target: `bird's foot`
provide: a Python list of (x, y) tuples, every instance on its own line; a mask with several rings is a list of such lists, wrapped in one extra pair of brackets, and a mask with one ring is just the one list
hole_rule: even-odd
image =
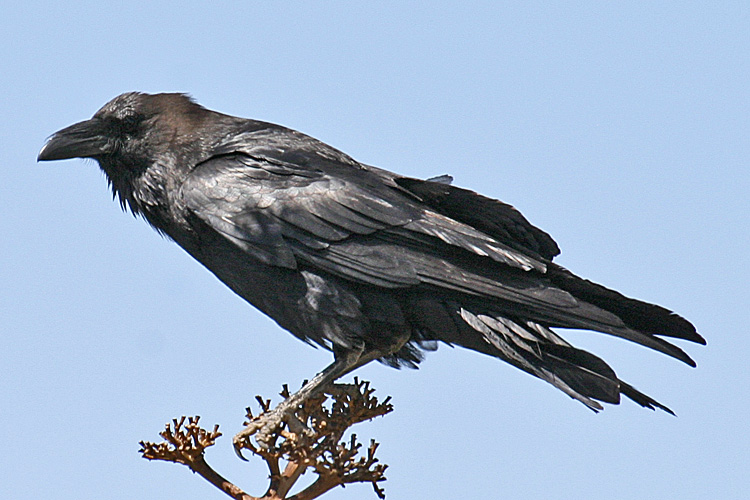
[[(309, 435), (313, 432), (295, 415), (295, 406), (282, 402), (279, 406), (252, 418), (249, 424), (233, 437), (233, 445), (236, 453), (241, 459), (246, 460), (241, 453), (242, 449), (250, 449), (254, 451), (262, 450), (269, 451), (275, 447), (276, 440), (281, 436), (288, 438), (301, 438)], [(257, 446), (250, 441), (253, 436)]]

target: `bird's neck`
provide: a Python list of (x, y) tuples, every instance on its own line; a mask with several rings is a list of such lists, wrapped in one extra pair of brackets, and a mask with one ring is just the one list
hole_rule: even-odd
[(129, 211), (144, 218), (161, 233), (168, 232), (168, 227), (175, 219), (176, 214), (174, 212), (176, 204), (172, 198), (179, 192), (179, 186), (183, 180), (179, 178), (179, 170), (172, 168), (168, 165), (155, 163), (139, 168), (135, 165), (127, 169), (122, 169), (122, 164), (118, 165), (118, 169), (114, 170), (105, 162), (99, 162), (107, 177), (113, 192), (118, 199), (123, 210)]

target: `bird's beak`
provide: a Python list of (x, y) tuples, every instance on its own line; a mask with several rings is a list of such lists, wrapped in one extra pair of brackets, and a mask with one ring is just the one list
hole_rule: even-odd
[(37, 161), (47, 161), (67, 159), (78, 157), (83, 158), (99, 156), (104, 153), (107, 145), (107, 140), (102, 131), (100, 120), (95, 118), (77, 123), (61, 130), (51, 136), (38, 154)]

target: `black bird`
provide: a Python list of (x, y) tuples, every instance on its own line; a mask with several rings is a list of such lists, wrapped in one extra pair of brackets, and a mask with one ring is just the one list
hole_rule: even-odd
[(93, 158), (99, 163), (121, 205), (176, 242), (239, 295), (302, 340), (331, 349), (335, 361), (282, 404), (264, 422), (237, 435), (235, 445), (257, 430), (266, 437), (300, 402), (335, 379), (375, 359), (394, 367), (418, 365), (424, 350), (433, 350), (438, 341), (492, 355), (548, 382), (595, 411), (603, 408), (598, 401), (618, 404), (621, 393), (644, 407), (671, 410), (621, 380), (603, 360), (568, 343), (551, 328), (587, 329), (622, 337), (696, 366), (685, 352), (662, 338), (671, 337), (706, 344), (690, 322), (664, 308), (633, 299), (579, 277), (551, 261), (560, 252), (554, 240), (509, 205), (451, 185), (449, 176), (422, 181), (359, 163), (342, 152), (299, 132), (269, 123), (230, 116), (204, 108), (183, 94), (147, 94), (134, 92), (117, 96), (89, 119), (54, 133), (39, 153), (38, 160)]

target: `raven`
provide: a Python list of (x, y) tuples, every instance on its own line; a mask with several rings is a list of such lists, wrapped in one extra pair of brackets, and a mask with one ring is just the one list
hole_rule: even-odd
[(595, 411), (602, 409), (600, 402), (619, 404), (621, 393), (646, 408), (671, 410), (623, 381), (602, 359), (572, 346), (551, 328), (586, 329), (622, 337), (696, 366), (685, 352), (662, 338), (671, 337), (706, 344), (690, 322), (662, 307), (636, 300), (577, 276), (551, 261), (560, 252), (555, 241), (509, 205), (452, 185), (448, 176), (425, 180), (410, 178), (358, 162), (342, 152), (300, 132), (266, 122), (240, 118), (208, 110), (182, 93), (149, 94), (133, 92), (116, 97), (88, 119), (52, 134), (38, 155), (38, 160), (93, 158), (99, 163), (123, 209), (140, 216), (202, 263), (233, 291), (302, 340), (331, 350), (335, 361), (276, 408), (265, 421), (236, 435), (235, 446), (256, 431), (259, 439), (288, 418), (297, 405), (335, 379), (375, 359), (393, 367), (418, 365), (425, 350), (435, 349), (438, 341), (497, 357), (549, 383)]

